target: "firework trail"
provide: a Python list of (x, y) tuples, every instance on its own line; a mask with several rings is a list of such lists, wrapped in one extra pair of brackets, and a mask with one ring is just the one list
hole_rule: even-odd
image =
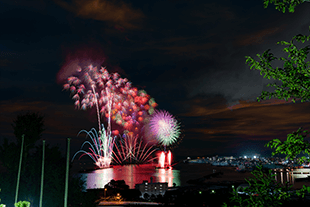
[(113, 151), (114, 157), (114, 161), (118, 164), (134, 164), (138, 163), (140, 164), (150, 162), (155, 159), (157, 159), (156, 157), (154, 158), (150, 158), (152, 154), (156, 150), (151, 146), (147, 147), (147, 144), (142, 144), (143, 141), (140, 139), (138, 139), (138, 135), (134, 136), (133, 134), (123, 134), (123, 139), (119, 139), (119, 146), (115, 145), (116, 150)]
[[(74, 100), (76, 108), (86, 110), (87, 108), (91, 108), (95, 105), (97, 110), (97, 114), (99, 129), (99, 136), (102, 140), (94, 144), (99, 146), (103, 151), (104, 156), (99, 153), (102, 151), (94, 152), (92, 153), (100, 156), (93, 156), (94, 161), (100, 165), (105, 160), (111, 160), (112, 158), (108, 146), (113, 146), (113, 144), (107, 142), (112, 140), (111, 127), (111, 119), (124, 128), (123, 132), (130, 134), (138, 134), (142, 127), (145, 118), (153, 113), (157, 104), (153, 98), (152, 98), (143, 90), (138, 91), (138, 88), (132, 88), (131, 84), (126, 78), (122, 79), (118, 73), (109, 74), (103, 66), (98, 72), (97, 68), (90, 65), (85, 68), (78, 67), (73, 75), (67, 78), (67, 83), (63, 85), (64, 89), (70, 90)], [(100, 115), (106, 117), (108, 121), (108, 127), (107, 132), (101, 129)], [(114, 130), (112, 134), (116, 135), (118, 134), (118, 130)]]
[[(87, 134), (86, 138), (89, 136), (92, 142), (86, 141), (82, 144), (81, 148), (78, 152), (76, 152), (72, 159), (73, 162), (73, 160), (77, 154), (81, 152), (84, 153), (79, 158), (79, 160), (82, 156), (87, 155), (92, 158), (96, 165), (100, 168), (109, 167), (112, 160), (111, 160), (113, 149), (115, 137), (108, 136), (108, 135), (103, 125), (102, 126), (102, 130), (99, 136), (95, 129), (93, 127), (88, 133), (86, 130), (82, 130), (78, 133), (77, 137), (81, 132), (86, 132)], [(82, 149), (83, 147), (85, 144), (89, 144), (90, 146), (88, 149), (92, 152), (86, 152), (86, 151)]]
[(152, 115), (149, 122), (149, 126), (151, 135), (155, 136), (161, 145), (166, 146), (172, 145), (172, 144), (176, 142), (181, 132), (180, 133), (180, 128), (179, 124), (173, 116), (166, 111), (155, 111)]
[[(96, 105), (98, 118), (99, 130), (101, 132), (100, 125), (99, 107), (101, 116), (105, 116), (108, 120), (108, 133), (111, 132), (111, 119), (126, 130), (135, 134), (139, 133), (144, 121), (146, 117), (152, 114), (157, 104), (153, 98), (152, 98), (143, 90), (138, 91), (138, 88), (133, 88), (126, 78), (122, 79), (118, 73), (109, 74), (107, 70), (102, 67), (98, 72), (97, 68), (91, 65), (84, 69), (79, 67), (76, 71), (75, 76), (68, 77), (68, 82), (63, 85), (64, 89), (70, 90), (72, 94), (76, 94), (73, 97), (76, 107), (85, 110), (89, 107), (90, 108)], [(81, 79), (77, 77), (83, 77)]]

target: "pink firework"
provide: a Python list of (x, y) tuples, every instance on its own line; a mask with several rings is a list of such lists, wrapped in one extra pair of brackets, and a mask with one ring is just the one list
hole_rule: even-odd
[[(76, 72), (77, 75), (68, 77), (68, 83), (64, 85), (64, 89), (70, 90), (72, 94), (76, 94), (72, 97), (75, 101), (75, 106), (85, 110), (96, 105), (98, 118), (99, 129), (100, 131), (100, 115), (106, 117), (108, 120), (108, 132), (111, 132), (111, 119), (126, 130), (136, 134), (140, 132), (141, 127), (146, 117), (154, 112), (154, 109), (157, 105), (154, 99), (149, 96), (145, 91), (141, 90), (139, 92), (137, 88), (132, 88), (131, 83), (126, 78), (122, 79), (118, 73), (109, 74), (107, 70), (102, 67), (98, 72), (97, 68), (91, 65), (84, 69), (79, 67)], [(82, 76), (82, 79), (77, 78)]]
[(159, 143), (163, 145), (163, 146), (167, 146), (172, 144), (177, 141), (180, 135), (180, 128), (179, 124), (173, 116), (166, 111), (155, 111), (155, 112), (151, 117), (149, 122), (149, 126), (151, 135), (155, 136)]
[(119, 144), (114, 146), (116, 150), (113, 151), (114, 157), (113, 161), (117, 164), (139, 164), (151, 162), (153, 160), (158, 158), (154, 157), (156, 158), (151, 158), (151, 156), (155, 151), (155, 149), (151, 146), (146, 145), (148, 144), (142, 144), (143, 140), (139, 139), (137, 134), (135, 137), (133, 134), (128, 134), (126, 135), (124, 134), (122, 139), (119, 140)]
[(122, 100), (124, 101), (114, 102), (112, 112), (112, 120), (119, 125), (123, 126), (124, 130), (129, 131), (127, 132), (132, 132), (137, 135), (140, 132), (141, 128), (144, 124), (146, 118), (154, 112), (154, 108), (157, 104), (146, 92), (142, 90), (138, 91), (136, 87), (128, 90), (122, 88), (120, 92), (124, 93), (125, 98)]
[[(145, 117), (153, 113), (154, 109), (157, 105), (155, 101), (144, 91), (139, 91), (135, 88), (132, 88), (131, 83), (126, 78), (122, 79), (118, 73), (109, 74), (107, 70), (102, 67), (98, 72), (97, 67), (90, 65), (85, 68), (78, 67), (74, 75), (67, 78), (67, 83), (63, 86), (65, 90), (70, 90), (74, 100), (76, 108), (85, 110), (94, 106), (96, 106), (99, 129), (99, 137), (104, 136), (108, 136), (107, 140), (112, 140), (111, 127), (111, 119), (123, 127), (123, 129), (130, 133), (139, 133), (144, 121)], [(107, 132), (103, 136), (100, 121), (100, 115), (106, 117), (108, 121), (108, 127)], [(111, 153), (106, 153), (107, 149), (103, 152), (109, 156), (104, 158), (110, 160), (111, 158)]]

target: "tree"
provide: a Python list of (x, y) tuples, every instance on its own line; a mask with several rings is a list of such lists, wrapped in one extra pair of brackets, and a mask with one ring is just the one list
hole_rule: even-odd
[[(45, 147), (46, 154), (45, 158), (44, 185), (43, 206), (63, 206), (63, 200), (65, 184), (65, 176), (66, 160), (64, 156), (62, 156), (59, 146), (50, 146), (48, 143)], [(27, 169), (21, 176), (19, 199), (31, 201), (31, 204), (39, 204), (40, 185), (42, 150), (42, 145), (40, 145), (35, 147), (35, 152), (29, 156), (26, 164), (33, 167)], [(68, 203), (72, 206), (97, 206), (93, 203), (97, 197), (89, 192), (85, 193), (81, 191), (82, 187), (86, 181), (81, 180), (81, 178), (75, 178), (70, 175), (69, 182), (69, 188)], [(16, 182), (16, 172), (12, 172), (8, 170), (5, 172), (0, 172), (0, 181), (3, 193), (2, 200), (9, 206), (14, 206), (10, 202), (14, 201), (14, 190), (15, 186), (11, 184)], [(73, 167), (70, 164), (69, 168)]]
[[(307, 135), (308, 130), (306, 130), (302, 132), (307, 134), (300, 134), (302, 127), (300, 127), (297, 131), (292, 133), (293, 134), (289, 134), (286, 141), (282, 142), (278, 139), (274, 139), (267, 143), (265, 146), (273, 148), (275, 148), (275, 152), (271, 152), (273, 156), (277, 154), (287, 154), (286, 159), (294, 159), (300, 154), (304, 152), (310, 155), (310, 143), (304, 139)], [(304, 156), (299, 159), (299, 164), (303, 163), (308, 160), (305, 156)]]
[[(250, 62), (252, 65), (250, 69), (254, 66), (255, 69), (261, 70), (260, 74), (265, 73), (264, 77), (278, 79), (284, 83), (280, 86), (274, 83), (266, 86), (273, 86), (277, 89), (272, 93), (264, 91), (262, 93), (257, 99), (258, 102), (268, 96), (269, 98), (274, 97), (287, 100), (292, 97), (294, 104), (296, 99), (301, 99), (301, 102), (305, 102), (306, 100), (310, 100), (310, 62), (305, 62), (310, 49), (309, 45), (299, 50), (296, 47), (293, 43), (293, 40), (305, 42), (305, 40), (309, 41), (310, 35), (308, 37), (300, 34), (293, 37), (290, 43), (283, 41), (277, 43), (288, 45), (288, 47), (283, 50), (289, 53), (288, 57), (292, 59), (290, 60), (281, 57), (280, 60), (284, 61), (284, 69), (280, 68), (272, 69), (270, 62), (273, 60), (278, 59), (271, 53), (269, 53), (270, 49), (265, 51), (261, 57), (258, 53), (257, 55), (260, 59), (259, 63), (248, 56), (246, 62)], [(307, 136), (302, 134), (301, 133), (302, 127), (287, 136), (287, 141), (282, 142), (278, 139), (274, 139), (266, 144), (267, 147), (275, 148), (275, 152), (272, 153), (273, 156), (277, 154), (287, 154), (286, 158), (295, 159), (297, 155), (303, 152), (310, 155), (310, 143), (303, 139)], [(308, 159), (304, 156), (302, 156), (299, 161), (300, 164)], [(301, 192), (307, 192), (305, 186)], [(303, 131), (303, 133), (307, 133), (309, 131)], [(303, 193), (299, 195), (305, 196)]]
[[(278, 59), (271, 53), (269, 53), (270, 49), (266, 50), (261, 56), (257, 54), (261, 61), (256, 61), (252, 58), (246, 55), (246, 63), (250, 62), (252, 65), (250, 69), (253, 67), (258, 70), (261, 70), (260, 74), (265, 73), (264, 77), (278, 79), (284, 83), (280, 86), (274, 83), (266, 86), (273, 86), (277, 89), (272, 93), (264, 91), (262, 93), (257, 99), (258, 102), (268, 96), (287, 100), (292, 97), (294, 104), (296, 99), (301, 99), (301, 103), (310, 100), (310, 62), (305, 62), (310, 49), (309, 45), (299, 50), (296, 47), (293, 43), (293, 40), (304, 42), (310, 40), (310, 35), (306, 36), (300, 34), (293, 37), (290, 43), (283, 41), (277, 43), (288, 45), (288, 47), (284, 48), (284, 51), (289, 53), (288, 58), (292, 58), (289, 60), (281, 57), (280, 60), (284, 61), (284, 68), (280, 68), (272, 69), (270, 62), (273, 60)], [(279, 139), (275, 139), (266, 144), (267, 147), (276, 148), (276, 150), (273, 155), (281, 153), (292, 159), (296, 158), (297, 155), (304, 151), (305, 153), (309, 154), (310, 146), (309, 142), (303, 140), (307, 135), (300, 135), (302, 127), (288, 136), (286, 141), (282, 143)], [(304, 156), (300, 159), (300, 163), (308, 159)], [(307, 130), (302, 132), (307, 133)]]
[[(29, 201), (33, 204), (38, 204), (39, 202), (40, 187), (41, 169), (43, 145), (34, 146), (35, 142), (40, 139), (44, 128), (43, 117), (33, 113), (28, 113), (25, 115), (18, 116), (16, 122), (15, 120), (14, 133), (18, 139), (19, 135), (25, 134), (25, 144), (27, 139), (29, 149), (34, 149), (33, 153), (28, 155), (28, 159), (23, 158), (23, 162), (27, 168), (24, 168), (24, 172), (21, 174), (21, 178), (19, 198)], [(44, 187), (43, 206), (63, 206), (63, 199), (54, 199), (57, 198), (63, 198), (65, 185), (66, 161), (65, 157), (62, 156), (59, 146), (51, 147), (48, 143), (45, 148), (45, 156)], [(18, 141), (19, 144), (13, 143), (8, 144), (8, 140), (6, 137), (2, 146), (0, 146), (0, 159), (7, 170), (4, 172), (0, 172), (0, 181), (3, 193), (3, 201), (9, 206), (13, 206), (14, 197), (16, 178), (19, 156), (16, 156), (16, 149), (20, 149), (20, 141)], [(69, 181), (69, 190), (68, 201), (71, 206), (95, 206), (94, 200), (96, 196), (88, 192), (86, 194), (80, 190), (86, 181), (70, 176)], [(28, 140), (26, 137), (28, 134)], [(71, 169), (72, 165), (69, 166)]]
[[(229, 199), (234, 203), (238, 203), (240, 207), (265, 206), (275, 207), (280, 206), (285, 202), (288, 201), (292, 193), (289, 191), (292, 186), (287, 186), (287, 187), (280, 185), (282, 184), (277, 183), (275, 179), (271, 169), (270, 169), (268, 173), (263, 173), (261, 164), (251, 173), (254, 175), (254, 178), (249, 178), (249, 180), (245, 179), (250, 185), (242, 191), (249, 195), (245, 199), (237, 194), (239, 193), (234, 188), (232, 195), (234, 196)], [(223, 206), (228, 206), (225, 202)]]
[[(257, 99), (258, 102), (268, 96), (270, 100), (271, 96), (281, 99), (285, 98), (286, 102), (291, 96), (294, 103), (296, 98), (301, 100), (303, 102), (310, 99), (310, 62), (305, 62), (310, 49), (309, 45), (299, 50), (296, 47), (293, 43), (293, 40), (304, 42), (310, 40), (310, 35), (306, 36), (300, 34), (293, 37), (289, 43), (284, 41), (278, 42), (276, 43), (289, 46), (283, 49), (285, 52), (289, 53), (288, 58), (292, 58), (289, 60), (281, 57), (280, 60), (284, 61), (284, 68), (280, 68), (273, 69), (270, 63), (273, 60), (278, 59), (271, 53), (269, 53), (270, 49), (265, 51), (261, 57), (258, 53), (257, 55), (260, 59), (259, 62), (248, 56), (246, 56), (246, 63), (250, 62), (252, 65), (250, 69), (254, 66), (255, 69), (261, 70), (260, 74), (265, 73), (264, 77), (277, 79), (283, 82), (282, 86), (278, 86), (277, 84), (269, 84), (266, 86), (272, 86), (276, 88), (276, 92), (272, 93), (264, 91), (262, 93)], [(234, 196), (230, 199), (236, 202), (236, 201), (242, 206), (281, 206), (280, 199), (289, 200), (290, 194), (287, 189), (284, 189), (284, 194), (282, 187), (274, 184), (275, 179), (270, 178), (260, 170), (256, 170), (251, 173), (255, 175), (256, 179), (249, 181), (250, 187), (245, 190), (251, 196), (247, 199), (243, 199), (234, 191)], [(309, 155), (310, 146), (309, 142), (304, 142), (305, 135), (300, 134), (302, 128), (300, 128), (295, 132), (288, 135), (288, 140), (282, 143), (279, 139), (275, 139), (266, 144), (267, 147), (276, 148), (276, 151), (271, 154), (274, 155), (279, 153), (287, 155), (287, 158), (296, 158), (297, 155), (303, 151)], [(294, 7), (299, 4), (305, 2), (304, 0), (282, 0), (281, 2), (278, 0), (264, 0), (264, 8), (266, 8), (270, 2), (274, 2), (276, 9), (285, 13), (285, 9), (287, 6), (290, 12), (294, 12)], [(304, 197), (305, 193), (310, 192), (310, 188), (304, 185), (302, 189), (296, 191), (296, 195)], [(258, 178), (264, 183), (262, 184), (257, 183)], [(307, 159), (303, 156), (300, 161), (301, 162)], [(255, 194), (259, 195), (254, 197), (251, 195)], [(268, 191), (272, 195), (267, 195)], [(223, 206), (228, 206), (225, 202)], [(307, 133), (307, 131), (303, 131), (303, 133)], [(269, 189), (273, 189), (271, 193)]]
[(151, 201), (155, 201), (156, 199), (156, 198), (155, 194), (151, 194), (150, 199)]
[(117, 192), (119, 191), (128, 190), (129, 188), (128, 184), (127, 186), (124, 180), (119, 180), (115, 181), (113, 178), (111, 181), (110, 179), (110, 182), (105, 185), (104, 188), (107, 188), (109, 190), (113, 189), (117, 191), (114, 192), (118, 191)]
[(44, 125), (44, 116), (41, 116), (37, 113), (33, 113), (27, 112), (26, 114), (17, 116), (16, 120), (13, 121), (13, 124), (11, 124), (14, 130), (14, 134), (17, 138), (18, 144), (21, 144), (22, 139), (22, 135), (25, 134), (25, 138), (24, 142), (25, 146), (25, 149), (33, 148), (36, 142), (40, 139), (41, 139), (43, 131), (45, 130)]
[[(301, 103), (310, 99), (310, 62), (305, 62), (310, 49), (309, 45), (299, 50), (296, 47), (293, 43), (293, 40), (304, 42), (310, 40), (310, 35), (306, 36), (300, 34), (293, 37), (290, 43), (283, 41), (277, 43), (288, 45), (288, 47), (284, 48), (284, 51), (289, 53), (288, 57), (292, 59), (290, 60), (281, 57), (280, 60), (284, 61), (284, 68), (280, 68), (272, 69), (270, 62), (273, 60), (278, 59), (271, 53), (269, 53), (270, 49), (265, 51), (261, 57), (258, 53), (257, 55), (260, 59), (259, 62), (248, 56), (246, 56), (246, 63), (250, 62), (252, 65), (250, 69), (254, 66), (255, 69), (262, 70), (260, 74), (265, 73), (264, 77), (278, 79), (284, 83), (280, 86), (274, 83), (266, 86), (273, 86), (277, 89), (272, 93), (264, 91), (262, 93), (257, 99), (258, 102), (268, 96), (269, 98), (274, 97), (287, 100), (292, 97), (294, 104), (296, 99), (301, 99)], [(309, 154), (309, 142), (304, 141), (305, 135), (300, 135), (301, 129), (300, 127), (297, 131), (292, 134), (289, 134), (287, 141), (283, 143), (279, 139), (275, 139), (266, 144), (267, 147), (276, 148), (276, 150), (273, 155), (281, 153), (287, 155), (287, 158), (294, 158), (303, 151)], [(265, 8), (268, 6), (269, 0), (264, 0)], [(300, 162), (306, 161), (306, 157), (302, 156)], [(286, 6), (276, 1), (279, 6)], [(293, 0), (291, 6), (297, 2)], [(288, 1), (284, 1), (286, 4)], [(308, 131), (304, 131), (305, 134)]]
[(30, 202), (26, 201), (19, 201), (19, 202), (14, 204), (15, 206), (16, 207), (30, 207)]
[[(36, 142), (41, 139), (43, 131), (45, 130), (44, 125), (44, 116), (41, 116), (37, 113), (33, 113), (27, 112), (26, 114), (22, 115), (18, 115), (16, 119), (11, 125), (13, 127), (14, 133), (14, 134), (17, 139), (18, 146), (21, 146), (22, 140), (22, 136), (24, 133), (24, 147), (23, 160), (26, 160), (28, 156), (29, 152), (29, 150), (34, 148)], [(25, 168), (25, 164), (23, 164), (23, 167), (22, 169), (24, 172)]]
[(304, 2), (309, 2), (309, 0), (281, 0), (283, 1), (277, 0), (264, 0), (264, 8), (267, 8), (269, 4), (270, 3), (274, 3), (274, 6), (275, 4), (277, 10), (282, 11), (284, 14), (286, 9), (287, 7), (289, 11), (290, 12), (294, 12), (294, 8), (298, 5)]
[(148, 193), (144, 193), (143, 197), (144, 197), (145, 200), (149, 200), (150, 196)]
[(0, 159), (2, 163), (2, 164), (8, 171), (13, 173), (14, 172), (16, 177), (17, 170), (18, 172), (18, 168), (19, 156), (15, 153), (20, 150), (16, 143), (12, 142), (13, 143), (8, 143), (8, 139), (6, 138), (4, 138), (4, 142), (2, 146), (0, 146)]
[[(290, 60), (286, 59), (282, 57), (278, 59), (285, 61), (284, 68), (279, 68), (273, 69), (270, 63), (273, 59), (274, 60), (279, 58), (274, 57), (272, 53), (269, 53), (270, 49), (266, 50), (261, 57), (258, 53), (257, 55), (260, 59), (259, 62), (248, 56), (246, 56), (246, 63), (250, 62), (251, 65), (250, 70), (253, 67), (258, 70), (261, 70), (260, 74), (265, 73), (264, 77), (270, 78), (277, 79), (284, 83), (279, 87), (276, 83), (272, 84), (268, 84), (267, 86), (273, 86), (276, 88), (275, 92), (270, 92), (262, 91), (262, 93), (257, 99), (258, 102), (268, 96), (271, 98), (272, 96), (279, 99), (283, 99), (287, 100), (292, 97), (292, 100), (295, 104), (295, 98), (299, 99), (303, 102), (310, 99), (310, 62), (304, 62), (310, 49), (309, 45), (299, 50), (297, 50), (295, 45), (293, 44), (293, 40), (305, 42), (305, 40), (309, 41), (310, 35), (308, 37), (300, 34), (293, 37), (290, 43), (283, 41), (277, 43), (277, 44), (282, 43), (280, 44), (290, 45), (282, 50), (289, 53), (288, 57), (292, 59)], [(295, 68), (294, 64), (298, 65)], [(310, 26), (309, 29), (310, 32)]]

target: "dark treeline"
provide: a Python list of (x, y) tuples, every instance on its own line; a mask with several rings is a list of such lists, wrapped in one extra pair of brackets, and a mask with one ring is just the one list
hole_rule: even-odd
[[(63, 206), (64, 204), (65, 181), (66, 167), (66, 159), (61, 154), (59, 147), (51, 147), (47, 144), (45, 148), (44, 186), (43, 191), (43, 206)], [(34, 153), (29, 155), (23, 162), (25, 163), (24, 168), (21, 173), (18, 197), (18, 201), (22, 200), (29, 201), (33, 207), (39, 206), (40, 193), (41, 177), (42, 151), (42, 145), (36, 148)], [(0, 192), (1, 203), (5, 204), (8, 206), (14, 206), (19, 160), (20, 147), (11, 142), (8, 146), (6, 143), (0, 149), (2, 163), (6, 167), (6, 171), (0, 173), (0, 182), (1, 194)], [(82, 180), (78, 178), (74, 178), (70, 173), (69, 178), (68, 201), (68, 206), (96, 206), (91, 204), (97, 199), (88, 193), (81, 192), (82, 187), (84, 184)]]
[[(9, 143), (9, 139), (1, 137), (4, 141), (0, 149), (0, 159), (1, 163), (5, 169), (3, 172), (0, 172), (0, 196), (1, 200), (0, 204), (6, 204), (6, 206), (14, 206), (16, 188), (22, 139), (21, 138), (22, 134), (24, 134), (24, 148), (18, 196), (18, 201), (28, 201), (31, 203), (31, 207), (35, 207), (39, 206), (41, 179), (43, 145), (41, 137), (44, 127), (43, 117), (34, 113), (28, 113), (24, 115), (19, 115), (12, 125), (13, 127), (16, 138), (17, 143), (13, 142)], [(42, 206), (64, 206), (66, 164), (66, 160), (64, 156), (62, 156), (59, 146), (52, 147), (46, 142), (45, 149), (44, 182)], [(83, 192), (81, 189), (84, 184), (82, 180), (78, 178), (75, 178), (70, 172), (69, 177), (68, 202), (68, 206), (86, 206), (88, 207), (95, 206), (94, 202), (96, 198), (92, 194)], [(35, 146), (35, 144), (39, 144), (39, 146)]]

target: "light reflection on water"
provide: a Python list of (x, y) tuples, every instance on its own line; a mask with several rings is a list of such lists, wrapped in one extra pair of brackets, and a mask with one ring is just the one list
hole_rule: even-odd
[(304, 168), (300, 169), (296, 169), (292, 171), (286, 170), (274, 170), (274, 172), (272, 172), (276, 175), (275, 177), (276, 181), (283, 184), (287, 182), (294, 185), (296, 180), (297, 178), (297, 180), (301, 178), (306, 178), (308, 177), (310, 173), (310, 169), (308, 168)]
[(287, 181), (289, 185), (294, 184), (294, 180), (295, 180), (294, 176), (287, 171), (275, 171), (272, 173), (276, 175), (275, 177), (275, 179), (278, 183), (285, 184)]
[[(103, 169), (95, 171), (88, 173), (79, 173), (86, 182), (84, 189), (103, 188), (111, 179), (118, 180), (124, 180), (131, 190), (135, 187), (135, 184), (139, 184), (146, 180), (150, 182), (150, 177), (153, 176), (153, 182), (167, 182), (169, 187), (172, 187), (174, 182), (177, 186), (181, 186), (189, 185), (186, 181), (203, 177), (204, 176), (213, 173), (213, 169), (221, 170), (221, 168), (207, 165), (199, 164), (179, 164), (175, 165), (172, 169), (155, 169), (155, 165), (148, 164), (146, 165), (140, 165), (114, 166), (114, 168)], [(278, 182), (283, 184), (287, 181), (294, 186), (295, 173), (293, 177), (290, 173), (277, 171), (275, 177)]]
[(87, 189), (102, 188), (112, 179), (117, 180), (124, 180), (127, 185), (128, 185), (130, 189), (134, 189), (135, 184), (141, 184), (145, 180), (150, 181), (150, 177), (153, 177), (153, 182), (167, 182), (169, 187), (172, 187), (174, 182), (177, 186), (181, 186), (180, 175), (180, 171), (175, 169), (155, 169), (155, 165), (147, 164), (142, 165), (135, 165), (115, 166), (112, 168), (102, 169), (98, 170), (88, 173), (79, 173), (79, 174), (83, 180), (86, 180), (86, 186), (83, 187)]

